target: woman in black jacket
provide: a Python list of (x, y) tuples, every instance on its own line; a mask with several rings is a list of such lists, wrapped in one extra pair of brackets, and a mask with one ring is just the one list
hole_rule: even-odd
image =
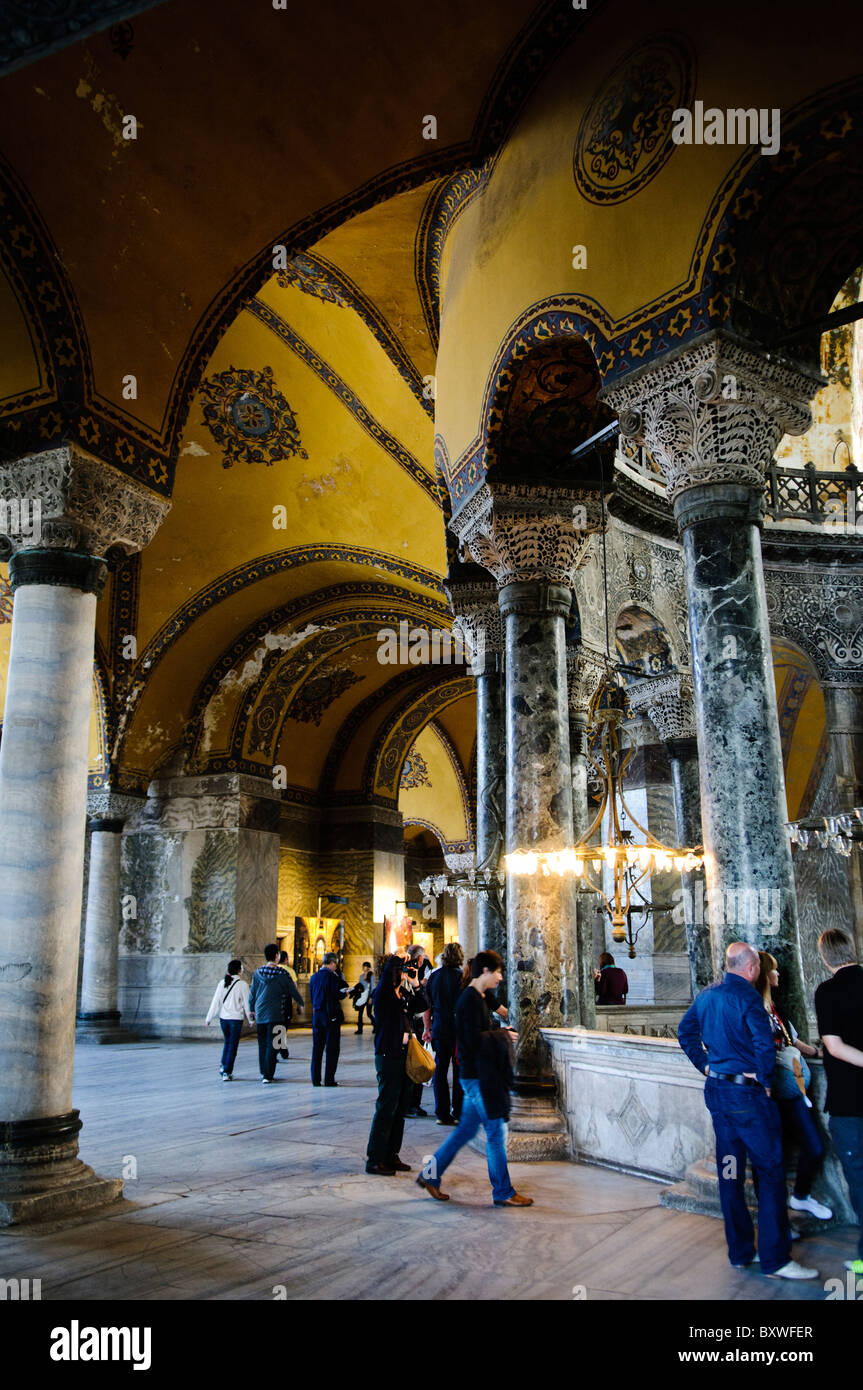
[(410, 1171), (410, 1166), (400, 1161), (399, 1152), (403, 1138), (405, 1114), (408, 1107), (412, 1084), (406, 1072), (406, 1057), (411, 1025), (407, 1004), (402, 992), (403, 960), (394, 954), (386, 961), (380, 982), (373, 996), (375, 1051), (375, 1066), (378, 1083), (378, 1096), (368, 1141), (366, 1173), (390, 1176), (399, 1171)]

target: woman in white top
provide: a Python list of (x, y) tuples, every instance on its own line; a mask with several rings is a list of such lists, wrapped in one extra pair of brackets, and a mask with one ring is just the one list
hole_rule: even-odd
[(207, 1026), (218, 1016), (225, 1041), (220, 1066), (220, 1074), (224, 1082), (230, 1081), (241, 1035), (244, 1017), (251, 1023), (248, 1007), (249, 997), (249, 985), (242, 977), (242, 965), (240, 960), (234, 959), (228, 963), (227, 973), (216, 989), (205, 1021)]

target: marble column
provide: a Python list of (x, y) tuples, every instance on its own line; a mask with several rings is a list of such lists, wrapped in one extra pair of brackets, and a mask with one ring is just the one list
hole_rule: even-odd
[[(840, 811), (850, 811), (863, 805), (863, 686), (831, 684), (826, 680), (822, 684), (825, 703), (827, 732), (835, 763), (838, 807)], [(863, 853), (856, 846), (846, 863), (853, 916), (853, 924), (859, 960), (863, 960)]]
[(470, 959), (479, 951), (478, 940), (478, 902), (463, 895), (458, 895), (456, 901), (459, 941), (462, 946), (466, 960)]
[(694, 344), (641, 369), (607, 394), (619, 414), (622, 435), (643, 443), (664, 473), (683, 545), (691, 643), (706, 871), (715, 971), (721, 972), (724, 945), (740, 938), (777, 956), (783, 976), (783, 994), (789, 1015), (803, 1030), (806, 1015), (793, 869), (785, 825), (787, 813), (760, 540), (765, 472), (784, 433), (802, 434), (811, 420), (808, 402), (818, 383), (791, 366), (714, 332)]
[[(502, 624), (495, 583), (477, 564), (452, 566), (449, 579), (445, 585), (455, 617), (454, 628), (462, 633), (471, 659), (471, 671), (476, 681), (477, 703), (477, 751), (476, 866), (481, 875), (493, 874), (500, 867), (504, 841), (505, 752), (503, 718)], [(477, 904), (478, 926), (478, 949), (497, 951), (505, 960), (507, 951), (505, 910), (502, 894), (480, 897)]]
[(41, 502), (41, 544), (24, 548), (16, 536), (5, 538), (14, 606), (3, 738), (0, 747), (0, 1225), (70, 1214), (115, 1200), (123, 1189), (120, 1179), (101, 1179), (77, 1157), (80, 1118), (72, 1103), (79, 912), (83, 882), (84, 831), (96, 604), (106, 578), (105, 556), (114, 544), (132, 550), (148, 542), (169, 504), (83, 452), (68, 446), (0, 467), (0, 496)]
[(122, 925), (121, 896), (121, 844), (123, 825), (128, 815), (142, 805), (142, 798), (124, 796), (108, 790), (88, 794), (87, 802), (91, 833), (80, 1003), (77, 1015), (76, 1041), (106, 1043), (135, 1041), (135, 1037), (121, 1026), (118, 1005), (118, 964), (119, 938)]
[[(591, 820), (588, 798), (589, 763), (588, 754), (588, 722), (590, 705), (606, 668), (606, 658), (583, 645), (566, 649), (573, 814), (573, 842), (578, 843), (584, 839)], [(576, 892), (576, 927), (579, 974), (579, 1015), (582, 1026), (593, 1029), (596, 1025), (593, 927), (598, 905), (602, 911), (600, 896), (594, 893)]]
[[(696, 848), (702, 844), (700, 777), (691, 673), (683, 672), (638, 682), (628, 690), (630, 706), (636, 712), (645, 710), (663, 743), (669, 756), (678, 843), (681, 847)], [(682, 900), (681, 907), (685, 927), (693, 996), (712, 982), (714, 976), (709, 921), (707, 916), (704, 868), (681, 875)]]
[[(588, 532), (600, 523), (597, 494), (518, 485), (485, 485), (451, 522), (473, 557), (496, 577), (505, 632), (506, 852), (560, 849), (572, 844), (573, 818), (565, 648), (565, 621), (570, 614), (572, 577), (581, 559)], [(507, 878), (507, 968), (510, 1016), (519, 1033), (515, 1061), (516, 1091), (545, 1105), (554, 1104), (555, 1086), (550, 1057), (539, 1030), (579, 1022), (574, 881), (568, 877), (509, 874)]]

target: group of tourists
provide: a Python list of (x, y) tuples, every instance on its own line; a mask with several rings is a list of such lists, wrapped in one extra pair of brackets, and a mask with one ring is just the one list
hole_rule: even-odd
[[(858, 965), (854, 943), (846, 933), (833, 928), (819, 937), (819, 954), (831, 978), (819, 985), (813, 998), (823, 1050), (802, 1042), (791, 1021), (781, 1018), (771, 992), (780, 985), (777, 959), (741, 941), (727, 946), (724, 980), (702, 991), (684, 1016), (678, 1030), (678, 1041), (695, 1067), (706, 1077), (704, 1096), (715, 1130), (719, 1192), (730, 1262), (735, 1269), (756, 1266), (770, 1278), (814, 1280), (819, 1272), (791, 1258), (791, 1244), (797, 1233), (790, 1228), (788, 1208), (828, 1221), (834, 1213), (812, 1195), (812, 1185), (825, 1152), (807, 1091), (811, 1080), (806, 1057), (823, 1057), (827, 1083), (826, 1108), (835, 1149), (843, 1169), (860, 1229), (857, 1258), (846, 1261), (846, 1268), (863, 1276), (863, 969)], [(799, 1146), (794, 1192), (788, 1197), (783, 1135)], [(745, 1194), (747, 1157), (751, 1165), (758, 1207), (758, 1248)]]
[[(832, 929), (819, 938), (819, 954), (831, 977), (816, 989), (814, 1000), (822, 1048), (803, 1042), (791, 1020), (781, 1017), (772, 994), (780, 985), (777, 958), (740, 941), (727, 947), (724, 979), (699, 994), (677, 1029), (680, 1046), (706, 1079), (704, 1096), (714, 1125), (719, 1192), (730, 1261), (736, 1269), (756, 1265), (769, 1277), (802, 1280), (818, 1278), (818, 1271), (792, 1259), (788, 1209), (828, 1221), (834, 1213), (811, 1191), (825, 1152), (808, 1091), (811, 1078), (806, 1058), (824, 1058), (830, 1131), (861, 1229), (858, 1257), (845, 1263), (857, 1275), (863, 1275), (863, 975), (851, 937)], [(308, 986), (312, 1011), (312, 1085), (336, 1086), (343, 1001), (349, 995), (357, 1010), (357, 1033), (363, 1032), (363, 1010), (372, 1024), (378, 1094), (367, 1145), (366, 1173), (382, 1177), (411, 1170), (400, 1157), (406, 1118), (424, 1118), (422, 1081), (410, 1061), (412, 1046), (430, 1044), (434, 1054), (433, 1088), (436, 1123), (452, 1130), (415, 1179), (435, 1201), (448, 1201), (440, 1181), (457, 1154), (483, 1126), (493, 1201), (498, 1206), (525, 1207), (533, 1200), (515, 1192), (504, 1152), (516, 1034), (496, 993), (502, 982), (503, 962), (495, 951), (481, 951), (464, 967), (462, 947), (451, 941), (434, 965), (418, 944), (381, 959), (376, 989), (370, 961), (351, 991), (334, 953), (327, 954)], [(257, 1027), (261, 1081), (271, 1085), (278, 1057), (288, 1058), (287, 1029), (295, 1008), (305, 1008), (285, 952), (270, 944), (250, 986), (243, 980), (240, 960), (232, 960), (213, 997), (206, 1023), (219, 1018), (224, 1038), (220, 1070), (223, 1080), (231, 1080), (244, 1018)], [(597, 973), (597, 994), (624, 1003), (629, 983), (606, 953)], [(751, 1165), (758, 1206), (758, 1250), (745, 1192), (747, 1160)], [(796, 1144), (798, 1155), (793, 1193), (788, 1196), (783, 1138)]]

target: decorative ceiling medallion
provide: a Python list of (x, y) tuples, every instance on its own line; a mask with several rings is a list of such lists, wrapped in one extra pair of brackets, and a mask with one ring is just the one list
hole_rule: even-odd
[(347, 668), (330, 667), (313, 676), (304, 683), (290, 705), (289, 717), (295, 720), (320, 726), (323, 716), (332, 704), (349, 689), (364, 678)]
[(232, 368), (205, 379), (200, 388), (204, 421), (223, 453), (222, 466), (229, 469), (235, 462), (272, 464), (295, 455), (305, 460), (309, 456), (302, 446), (295, 417), (287, 401), (276, 388), (272, 367), (266, 367), (260, 372)]
[(423, 757), (413, 748), (404, 762), (399, 783), (400, 790), (407, 790), (426, 786), (430, 788), (432, 786), (427, 765)]
[(633, 196), (661, 170), (674, 149), (671, 132), (673, 110), (692, 106), (695, 84), (695, 59), (689, 43), (682, 35), (670, 33), (655, 37), (622, 59), (598, 88), (582, 121), (574, 147), (573, 168), (576, 185), (588, 201), (601, 204), (617, 203)]
[(282, 288), (296, 288), (323, 301), (333, 303), (341, 307), (348, 307), (348, 302), (336, 281), (315, 258), (299, 254), (291, 259), (285, 270), (278, 272), (276, 278), (277, 284)]

